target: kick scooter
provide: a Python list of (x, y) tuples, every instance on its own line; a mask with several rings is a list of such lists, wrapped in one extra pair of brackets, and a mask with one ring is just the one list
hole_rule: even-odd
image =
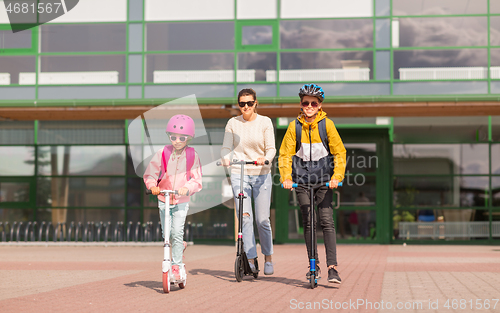
[[(316, 255), (316, 223), (314, 205), (314, 191), (312, 185), (309, 189), (310, 197), (310, 210), (309, 210), (311, 225), (310, 224), (311, 230), (311, 253), (310, 266), (309, 279), (311, 290), (318, 286), (317, 285), (318, 280), (316, 270), (316, 263), (317, 261), (315, 257)], [(295, 183), (291, 185), (293, 189), (299, 186), (299, 184)], [(342, 182), (338, 182), (338, 187), (342, 186)], [(329, 188), (329, 183), (324, 184)], [(337, 201), (340, 200), (338, 196)], [(283, 183), (281, 186), (283, 187)]]
[[(172, 272), (172, 266), (170, 256), (170, 218), (169, 205), (166, 200), (166, 205), (164, 219), (165, 224), (164, 235), (164, 258), (162, 264), (162, 278), (163, 290), (165, 294), (170, 292), (171, 285), (177, 284), (180, 289), (184, 289), (186, 285), (187, 281), (187, 276), (184, 264), (179, 265), (180, 280), (176, 280)], [(169, 199), (171, 194), (177, 195), (179, 193), (177, 191), (169, 190), (161, 190), (160, 193), (164, 195), (166, 199)], [(146, 190), (146, 194), (152, 194), (151, 190)]]
[[(243, 224), (243, 206), (245, 197), (243, 191), (244, 165), (248, 164), (252, 164), (257, 165), (257, 161), (242, 161), (234, 160), (228, 165), (241, 165), (241, 170), (240, 191), (237, 198), (239, 202), (238, 222), (238, 228), (237, 251), (235, 263), (235, 276), (237, 281), (240, 283), (245, 275), (253, 275), (254, 279), (258, 278), (259, 269), (258, 264), (257, 258), (254, 258), (254, 263), (256, 271), (254, 273), (250, 267), (247, 256), (244, 250), (243, 243), (243, 236), (242, 232)], [(265, 160), (265, 165), (269, 164), (269, 160)], [(217, 165), (220, 166), (222, 162), (217, 162)]]

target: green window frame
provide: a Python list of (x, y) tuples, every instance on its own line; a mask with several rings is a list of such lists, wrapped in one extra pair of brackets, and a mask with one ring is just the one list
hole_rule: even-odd
[[(274, 51), (278, 49), (279, 45), (279, 24), (277, 20), (237, 20), (236, 23), (235, 42), (235, 46), (237, 50), (244, 51)], [(243, 28), (250, 26), (272, 26), (272, 44), (249, 44), (245, 45), (242, 43), (243, 37)]]
[[(38, 31), (38, 27), (33, 27), (33, 28), (29, 30), (24, 30), (26, 31), (30, 31), (32, 36), (31, 43), (31, 48), (4, 48), (0, 49), (0, 55), (20, 55), (33, 54), (37, 52), (38, 42), (38, 37), (37, 35)], [(0, 24), (0, 31), (11, 31), (12, 29), (10, 25), (6, 24)]]

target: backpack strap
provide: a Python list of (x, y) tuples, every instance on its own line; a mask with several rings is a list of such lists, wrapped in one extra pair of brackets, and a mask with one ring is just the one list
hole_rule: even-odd
[(173, 146), (171, 145), (166, 145), (163, 150), (162, 154), (161, 163), (161, 171), (163, 174), (160, 173), (161, 176), (157, 179), (161, 180), (162, 176), (166, 173), (167, 165), (173, 150)]
[(186, 180), (189, 181), (191, 177), (191, 170), (195, 160), (195, 149), (191, 147), (186, 147)]
[(326, 119), (322, 119), (318, 124), (318, 128), (321, 140), (329, 155), (331, 154), (329, 145), (329, 141), (326, 129)]
[[(329, 155), (330, 154), (331, 154), (329, 146), (329, 141), (326, 129), (326, 119), (323, 119), (318, 122), (318, 128), (321, 140)], [(301, 123), (297, 118), (296, 121), (296, 152), (300, 149), (301, 143), (302, 125)]]
[(301, 146), (301, 141), (302, 127), (302, 123), (297, 119), (295, 119), (296, 133), (296, 143), (295, 152), (297, 153)]

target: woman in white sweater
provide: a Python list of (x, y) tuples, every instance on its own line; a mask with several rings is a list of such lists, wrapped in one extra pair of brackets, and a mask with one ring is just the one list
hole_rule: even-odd
[[(270, 118), (257, 114), (256, 109), (258, 104), (255, 91), (251, 89), (242, 89), (238, 95), (238, 99), (241, 115), (231, 118), (228, 122), (225, 129), (225, 135), (221, 152), (223, 164), (228, 167), (230, 160), (235, 159), (249, 161), (257, 161), (257, 165), (249, 165), (244, 168), (243, 186), (245, 198), (243, 206), (243, 235), (244, 249), (249, 260), (250, 267), (255, 271), (254, 261), (257, 257), (257, 253), (254, 233), (251, 197), (253, 197), (255, 206), (255, 216), (261, 247), (261, 251), (265, 256), (264, 275), (270, 275), (274, 273), (272, 258), (273, 251), (272, 234), (270, 219), (270, 206), (272, 186), (271, 169), (272, 161), (276, 153), (274, 132), (274, 128)], [(231, 167), (231, 182), (237, 210), (241, 209), (236, 197), (240, 191), (241, 169), (239, 165)], [(265, 160), (269, 160), (269, 165), (265, 165)]]

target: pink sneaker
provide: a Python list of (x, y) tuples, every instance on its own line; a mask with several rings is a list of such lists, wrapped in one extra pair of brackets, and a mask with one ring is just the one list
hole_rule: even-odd
[(175, 280), (180, 280), (180, 276), (179, 267), (178, 265), (172, 265), (172, 273), (174, 277)]

